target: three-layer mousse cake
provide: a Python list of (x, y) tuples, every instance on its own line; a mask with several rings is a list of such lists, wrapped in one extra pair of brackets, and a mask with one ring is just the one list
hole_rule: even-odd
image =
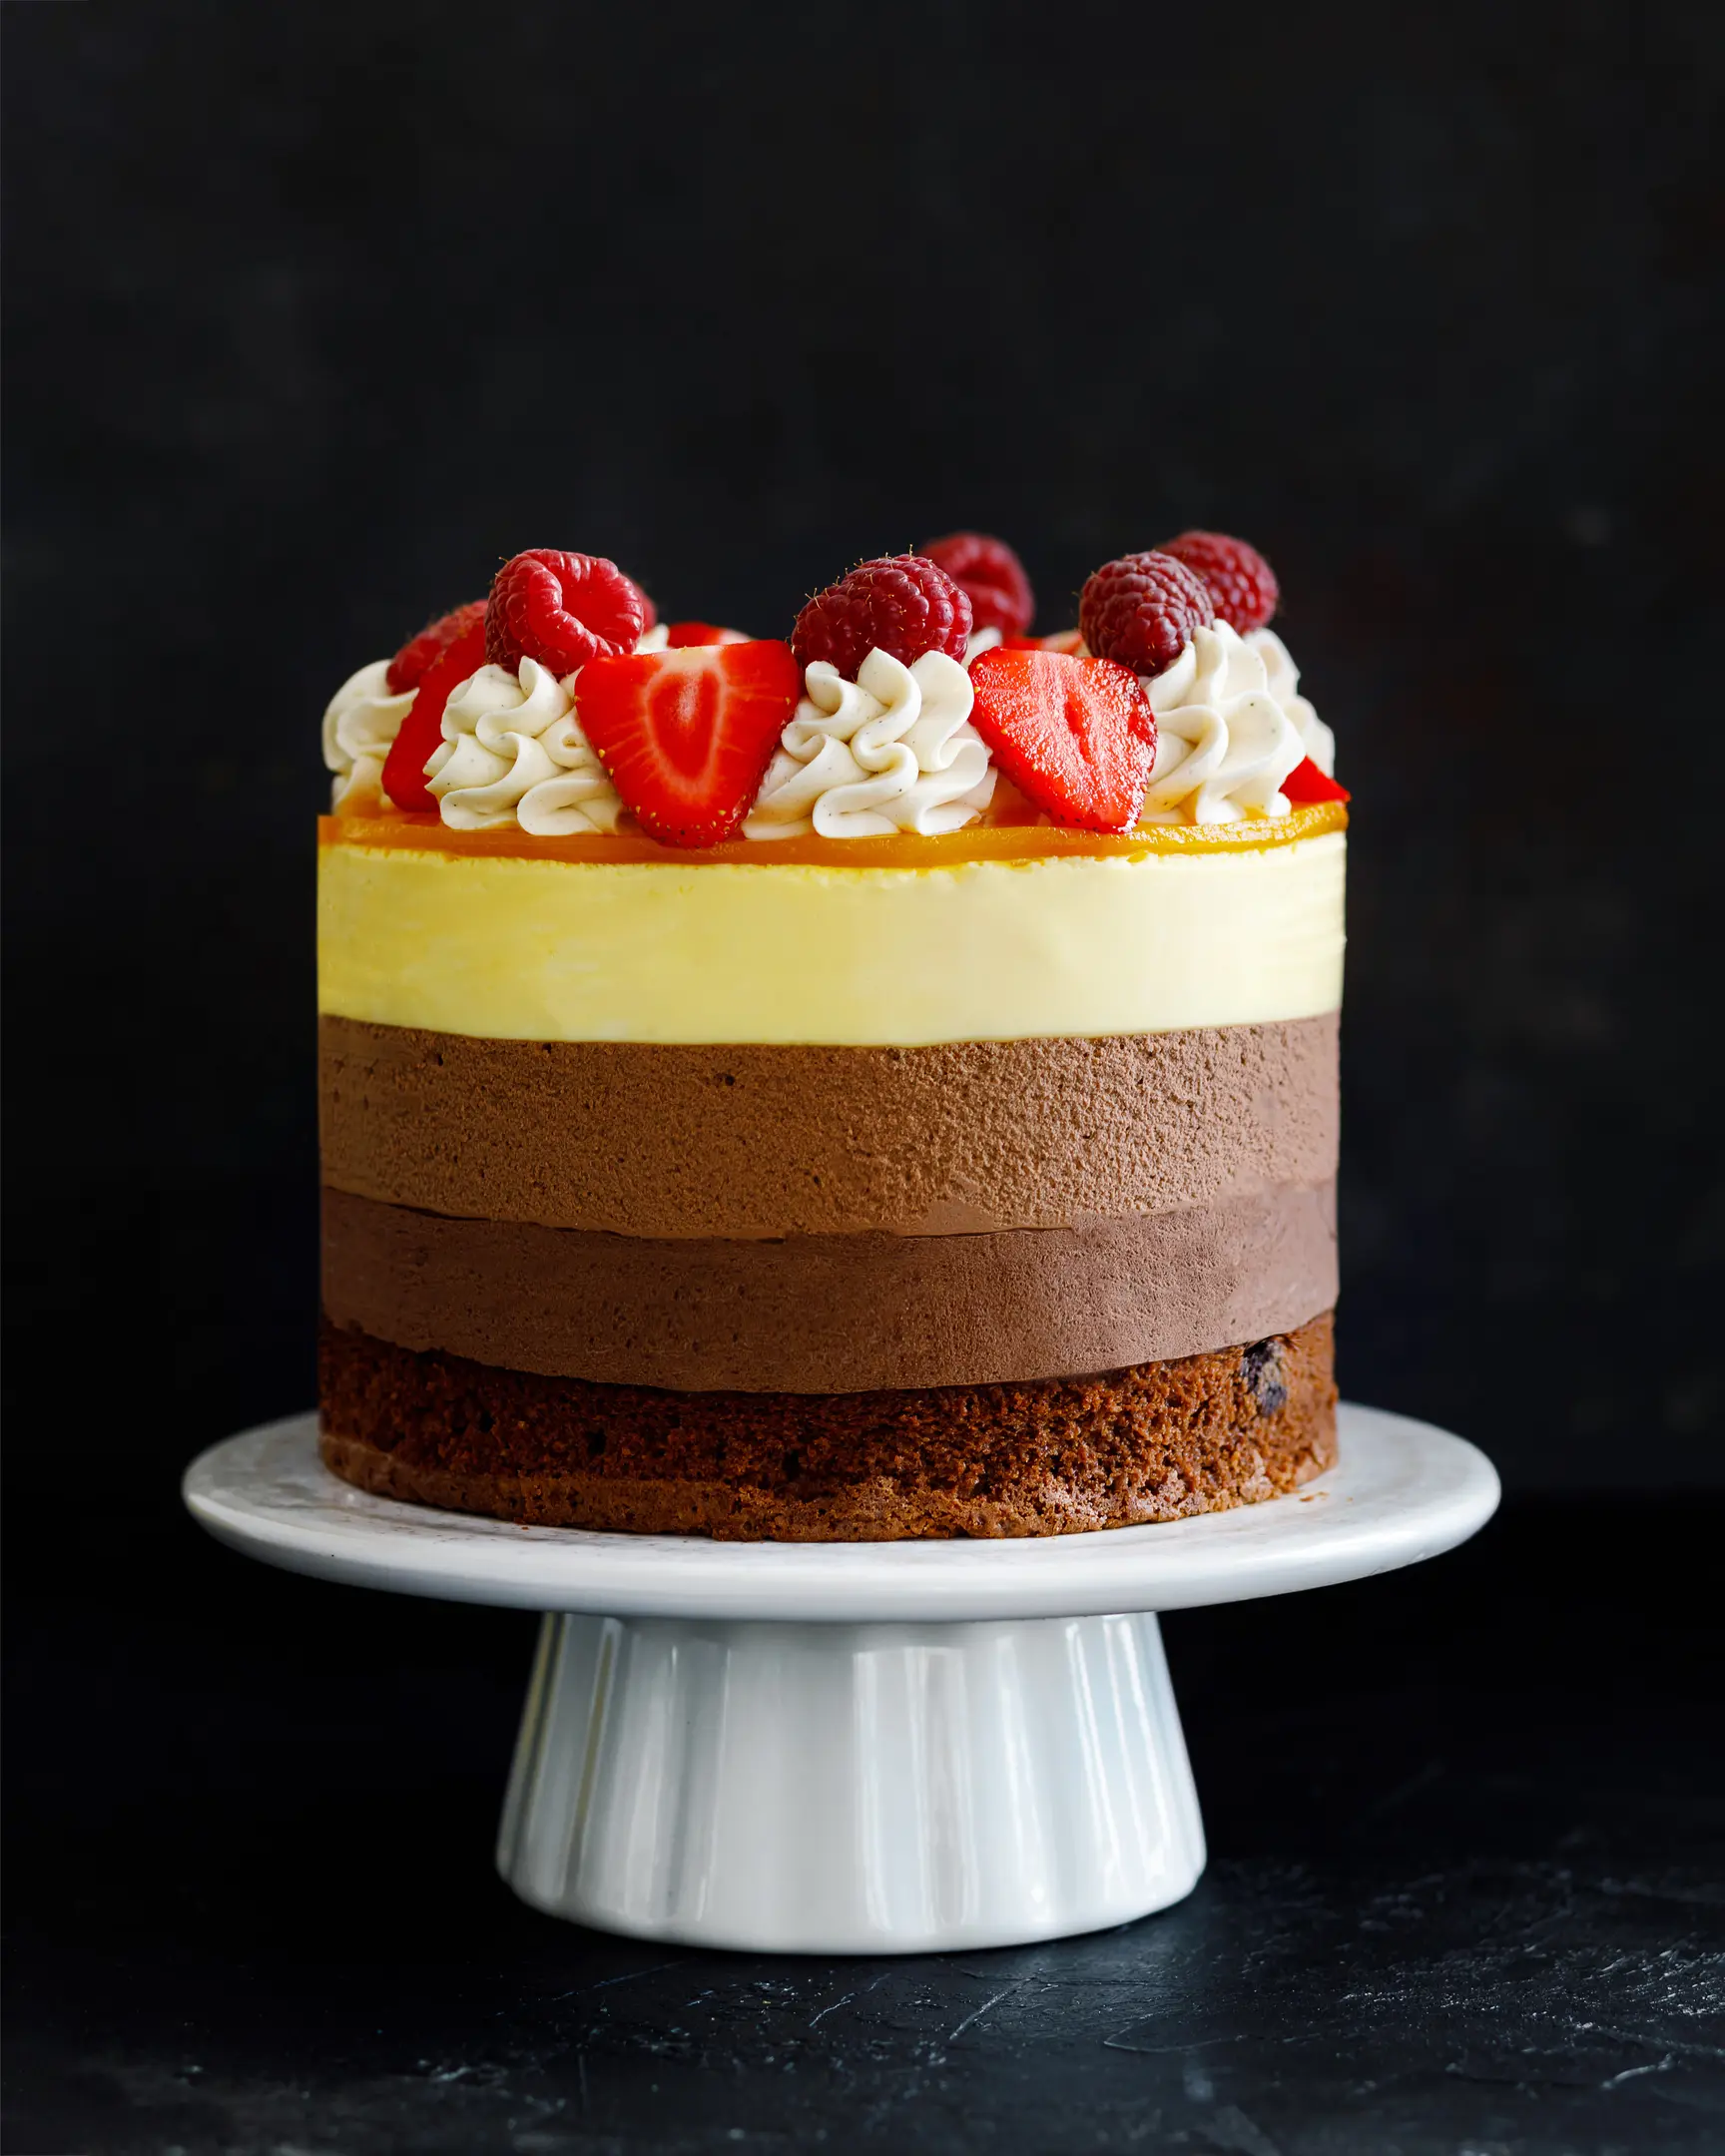
[(324, 721), (337, 809), (320, 828), (319, 973), (324, 1250), (320, 1399), (325, 1460), (346, 1478), (395, 1496), (530, 1521), (761, 1538), (1037, 1534), (1169, 1518), (1286, 1491), (1334, 1459), (1334, 1191), (1346, 812), (1323, 729), (1268, 623), (1276, 587), (1251, 548), (1196, 533), (1093, 576), (1075, 636), (1031, 640), (1023, 571), (999, 544), (966, 535), (854, 571), (806, 607), (788, 645), (690, 624), (652, 629), (639, 587), (595, 557), (536, 554), (506, 564), (491, 594), (343, 686)]

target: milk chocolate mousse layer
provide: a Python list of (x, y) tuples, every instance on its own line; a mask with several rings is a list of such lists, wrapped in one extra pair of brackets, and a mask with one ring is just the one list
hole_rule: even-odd
[(909, 1236), (1051, 1228), (1193, 1206), (1282, 1185), (1318, 1186), (1335, 1176), (1338, 1144), (1338, 1016), (1123, 1036), (976, 1041), (923, 1047), (728, 1046), (487, 1039), (326, 1016), (319, 1021), (323, 1181), (341, 1192), (429, 1212), (654, 1238), (842, 1235), (871, 1229)]
[(807, 1393), (1024, 1380), (1178, 1356), (1294, 1329), (1333, 1305), (1337, 1283), (1333, 1184), (1263, 1189), (1206, 1205), (1057, 1229), (950, 1236), (797, 1236), (779, 1240), (647, 1239), (433, 1215), (325, 1190), (322, 1304), (333, 1322), (415, 1350), (439, 1349), (485, 1363), (545, 1374), (680, 1389)]
[(325, 1322), (319, 1347), (323, 1458), (338, 1475), (382, 1495), (531, 1523), (746, 1539), (841, 1540), (1039, 1535), (1166, 1520), (1273, 1497), (1318, 1475), (1336, 1458), (1332, 1326), (1328, 1312), (1289, 1333), (1176, 1360), (1031, 1383), (826, 1395), (718, 1392), (690, 1395), (501, 1370), (445, 1353), (418, 1353)]

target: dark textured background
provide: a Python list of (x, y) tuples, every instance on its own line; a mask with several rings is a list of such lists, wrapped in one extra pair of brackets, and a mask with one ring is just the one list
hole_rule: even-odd
[[(1538, 0), (1350, 12), (1292, 5), (682, 9), (96, 2), (5, 6), (9, 1428), (11, 1583), (10, 2146), (23, 2151), (516, 2151), (1171, 2148), (1262, 2156), (1702, 2156), (1725, 2131), (1725, 1946), (1719, 1930), (1718, 1503), (1655, 1494), (1722, 1479), (1720, 975), (1719, 413), (1725, 17), (1715, 5)], [(1254, 537), (1282, 572), (1287, 633), (1355, 788), (1346, 1086), (1344, 1379), (1352, 1394), (1443, 1420), (1487, 1444), (1518, 1497), (1470, 1551), (1395, 1580), (1170, 1621), (1169, 1642), (1211, 1830), (1212, 1872), (1188, 1903), (1123, 1932), (1013, 1954), (844, 1966), (659, 1954), (532, 1917), (488, 1876), (485, 1853), (530, 1626), (274, 1577), (202, 1541), (177, 1508), (176, 1473), (198, 1445), (309, 1399), (314, 1283), (311, 894), (319, 709), (337, 682), (532, 543), (613, 552), (669, 606), (774, 633), (847, 561), (963, 523), (1000, 529), (1024, 551), (1054, 626), (1096, 561), (1199, 522)]]

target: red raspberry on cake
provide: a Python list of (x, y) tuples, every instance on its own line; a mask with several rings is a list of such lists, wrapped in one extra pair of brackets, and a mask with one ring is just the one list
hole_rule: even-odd
[(973, 725), (989, 745), (998, 767), (1020, 792), (1060, 823), (1111, 833), (1131, 829), (1137, 822), (1155, 760), (1156, 726), (1149, 702), (1133, 670), (1112, 660), (1003, 648), (981, 654), (972, 665)]
[(632, 653), (644, 630), (643, 593), (614, 563), (605, 558), (549, 549), (532, 549), (516, 555), (500, 568), (491, 588), (485, 615), (486, 661), (516, 672), (523, 657), (529, 657), (560, 678), (596, 659)]
[(403, 719), (386, 758), (381, 779), (382, 790), (395, 807), (406, 811), (436, 811), (438, 805), (426, 786), (423, 767), (441, 742), (441, 721), (448, 697), (486, 662), (485, 608), (483, 604), (459, 611), (470, 618), (418, 680), (413, 704)]
[(1218, 618), (1242, 634), (1268, 624), (1279, 606), (1279, 583), (1267, 560), (1247, 542), (1224, 534), (1192, 529), (1163, 544), (1160, 551), (1181, 561), (1206, 583)]
[(1216, 611), (1205, 582), (1193, 569), (1164, 551), (1148, 550), (1119, 557), (1096, 570), (1086, 582), (1080, 600), (1080, 633), (1091, 654), (1126, 664), (1137, 676), (1154, 677), (1174, 663), (1197, 629), (1212, 624)]
[(656, 627), (659, 619), (655, 604), (644, 588), (634, 578), (626, 578), (635, 592), (640, 603), (642, 612), (642, 634), (646, 634)]
[(908, 554), (865, 561), (807, 602), (795, 625), (790, 645), (801, 668), (824, 660), (851, 681), (872, 649), (880, 649), (907, 667), (932, 650), (962, 662), (973, 619), (969, 596), (946, 572), (925, 557)]
[(971, 602), (974, 630), (997, 629), (1005, 636), (1024, 636), (1034, 615), (1034, 595), (1023, 565), (1013, 549), (995, 536), (973, 532), (957, 532), (929, 542), (921, 549), (921, 557), (932, 561), (965, 591)]
[(575, 691), (578, 721), (625, 803), (650, 836), (667, 845), (692, 848), (713, 846), (735, 836), (757, 795), (775, 749), (802, 693), (803, 674), (788, 644), (775, 640), (703, 644), (593, 661), (583, 669)]
[(386, 677), (387, 687), (392, 694), (401, 695), (417, 689), (424, 676), (452, 644), (483, 622), (487, 601), (479, 600), (458, 607), (429, 624), (398, 651), (390, 662)]

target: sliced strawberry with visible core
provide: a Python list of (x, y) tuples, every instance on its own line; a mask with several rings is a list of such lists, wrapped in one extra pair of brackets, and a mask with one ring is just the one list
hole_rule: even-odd
[(466, 631), (447, 646), (440, 657), (420, 678), (412, 707), (406, 713), (385, 761), (382, 777), (383, 791), (398, 808), (409, 811), (435, 811), (439, 806), (425, 785), (424, 766), (441, 742), (441, 721), (448, 697), (486, 662), (483, 611)]
[(1156, 725), (1147, 697), (1129, 668), (1115, 662), (1051, 652), (999, 649), (981, 654), (969, 670), (974, 692), (973, 724), (992, 750), (998, 767), (1021, 792), (1058, 822), (1101, 831), (1124, 831), (1136, 824), (1155, 759)]
[(694, 848), (716, 845), (735, 835), (755, 799), (776, 747), (802, 692), (803, 674), (788, 644), (774, 639), (694, 646), (592, 661), (583, 668), (574, 687), (580, 724), (622, 798), (649, 835), (667, 845)]
[(1352, 796), (1308, 757), (1283, 781), (1281, 791), (1292, 804), (1300, 805), (1328, 801), (1350, 802)]
[(740, 632), (704, 621), (684, 621), (670, 624), (668, 628), (668, 649), (678, 649), (750, 641)]

